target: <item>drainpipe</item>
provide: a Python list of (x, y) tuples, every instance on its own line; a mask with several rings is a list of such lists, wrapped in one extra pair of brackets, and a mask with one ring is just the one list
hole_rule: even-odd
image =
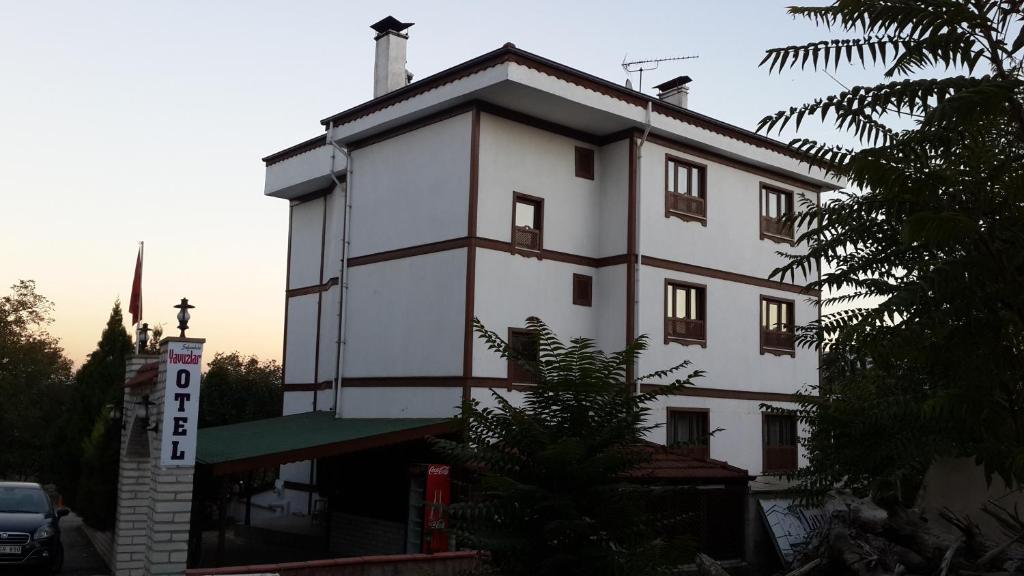
[[(637, 258), (636, 271), (634, 279), (634, 330), (633, 339), (639, 335), (640, 314), (640, 294), (642, 270), (642, 241), (643, 237), (642, 230), (643, 213), (642, 206), (643, 193), (642, 182), (642, 150), (651, 130), (652, 102), (648, 101), (645, 117), (645, 129), (641, 138), (637, 145), (636, 174), (637, 205), (635, 226), (637, 235)], [(638, 358), (634, 365), (634, 372), (636, 379), (636, 394), (641, 393), (641, 383), (638, 377), (643, 374), (640, 370), (640, 359)]]
[(353, 160), (348, 150), (336, 144), (333, 138), (333, 121), (328, 124), (327, 143), (332, 146), (330, 175), (336, 186), (342, 186), (341, 182), (334, 173), (337, 152), (343, 154), (346, 159), (345, 203), (343, 210), (343, 229), (341, 249), (339, 298), (336, 367), (334, 409), (336, 417), (340, 417), (340, 395), (342, 380), (346, 337), (347, 299), (348, 286), (348, 255), (349, 255), (353, 181)]

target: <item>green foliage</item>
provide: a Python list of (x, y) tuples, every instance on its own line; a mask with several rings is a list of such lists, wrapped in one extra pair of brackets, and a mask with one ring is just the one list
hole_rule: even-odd
[(282, 408), (282, 371), (280, 365), (272, 360), (263, 361), (253, 356), (241, 356), (237, 351), (229, 354), (218, 353), (211, 361), (203, 378), (199, 410), (199, 428), (281, 416)]
[[(673, 535), (682, 534), (686, 520), (671, 503), (676, 490), (627, 482), (626, 475), (650, 457), (638, 447), (653, 426), (645, 424), (649, 404), (661, 395), (673, 393), (701, 375), (700, 370), (654, 392), (635, 394), (625, 373), (648, 344), (643, 336), (620, 352), (607, 355), (596, 349), (593, 340), (577, 337), (564, 345), (542, 321), (532, 317), (526, 323), (537, 339), (538, 361), (523, 358), (500, 337), (475, 320), (476, 331), (492, 351), (518, 362), (539, 377), (539, 384), (525, 389), (519, 406), (496, 391), (494, 409), (474, 402), (465, 405), (461, 418), (466, 434), (463, 442), (436, 440), (434, 446), (458, 465), (480, 473), (475, 497), (451, 507), (458, 542), (491, 551), (495, 563), (505, 576), (649, 574), (691, 559), (693, 550)], [(646, 377), (663, 380), (689, 365), (685, 363)]]
[[(791, 13), (832, 29), (860, 33), (862, 37), (770, 50), (762, 63), (772, 70), (808, 65), (818, 69), (846, 62), (886, 64), (886, 76), (914, 78), (855, 88), (762, 119), (759, 129), (769, 131), (813, 117), (834, 122), (837, 129), (854, 131), (862, 147), (856, 151), (802, 139), (792, 145), (859, 191), (840, 193), (837, 200), (817, 206), (806, 202), (793, 220), (808, 228), (797, 240), (808, 247), (807, 255), (793, 255), (772, 275), (783, 280), (824, 267), (811, 287), (826, 291), (825, 306), (834, 310), (800, 331), (799, 342), (827, 349), (821, 398), (807, 397), (800, 415), (811, 425), (809, 468), (802, 473), (804, 487), (821, 490), (841, 482), (860, 491), (905, 499), (935, 456), (970, 455), (1011, 483), (1024, 480), (1024, 102), (1022, 2), (983, 0), (837, 0), (827, 7), (791, 7)], [(938, 66), (966, 70), (967, 76), (921, 78)], [(898, 131), (884, 124), (893, 115), (913, 119), (913, 128)]]
[(65, 357), (57, 339), (46, 331), (52, 320), (53, 303), (36, 292), (35, 282), (23, 280), (12, 286), (10, 294), (0, 298), (0, 407), (0, 430), (4, 430), (4, 446), (0, 453), (0, 479), (26, 479), (51, 480), (54, 462), (48, 449), (54, 442), (54, 424), (59, 419), (67, 399), (67, 384), (71, 377), (71, 361)]
[(78, 486), (76, 512), (93, 527), (102, 530), (113, 530), (116, 519), (117, 477), (119, 466), (121, 429), (118, 421), (111, 420), (106, 412), (101, 412), (91, 432), (82, 444), (81, 475), (77, 482)]

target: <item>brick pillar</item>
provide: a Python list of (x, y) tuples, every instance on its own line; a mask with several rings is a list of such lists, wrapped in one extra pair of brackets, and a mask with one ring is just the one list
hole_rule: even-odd
[[(126, 362), (126, 384), (123, 395), (123, 406), (120, 461), (119, 468), (117, 508), (114, 548), (114, 571), (117, 576), (142, 575), (144, 569), (149, 517), (150, 484), (151, 468), (149, 455), (142, 455), (137, 441), (129, 452), (128, 445), (134, 426), (143, 426), (141, 420), (144, 410), (141, 403), (144, 396), (151, 394), (154, 382), (146, 376), (149, 372), (139, 373), (140, 367), (157, 363), (160, 357), (152, 355), (134, 355)], [(153, 378), (158, 374), (153, 370)]]
[[(161, 356), (136, 356), (129, 360), (125, 393), (125, 428), (122, 433), (122, 446), (118, 494), (118, 515), (115, 540), (115, 576), (183, 574), (187, 563), (194, 474), (194, 466), (161, 466), (162, 437), (170, 432), (163, 424), (165, 382), (167, 377), (168, 344), (174, 342), (203, 344), (204, 340), (189, 338), (165, 338), (161, 343)], [(145, 398), (149, 398), (148, 419), (143, 420)], [(159, 363), (156, 370), (139, 369), (154, 362)]]

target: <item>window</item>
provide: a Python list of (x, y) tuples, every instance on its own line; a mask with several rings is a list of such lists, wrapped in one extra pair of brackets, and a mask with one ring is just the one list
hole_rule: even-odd
[(705, 322), (706, 304), (705, 300), (706, 288), (702, 285), (692, 284), (673, 281), (666, 281), (665, 329), (665, 342), (676, 342), (686, 345), (693, 344), (706, 346), (706, 329)]
[(592, 307), (592, 277), (587, 275), (579, 274), (573, 274), (573, 305)]
[(538, 253), (542, 250), (543, 234), (543, 200), (538, 198), (515, 192), (514, 197), (512, 232), (512, 252), (531, 252)]
[(764, 473), (779, 472), (791, 472), (796, 470), (798, 466), (798, 443), (797, 420), (795, 416), (789, 415), (765, 414), (763, 420), (763, 437), (764, 441), (763, 464)]
[(708, 411), (670, 409), (668, 414), (667, 439), (667, 445), (680, 449), (685, 455), (704, 460), (709, 459), (709, 415)]
[(794, 316), (794, 301), (761, 297), (761, 322), (760, 326), (761, 336), (761, 353), (783, 354), (795, 356)]
[(793, 213), (793, 192), (784, 190), (761, 184), (761, 213), (760, 222), (761, 238), (785, 242), (791, 242), (794, 237), (793, 222), (784, 222), (783, 218)]
[(584, 179), (594, 180), (595, 168), (595, 159), (594, 150), (581, 147), (575, 147), (575, 176)]
[(683, 159), (670, 156), (666, 156), (666, 217), (676, 217), (684, 220), (699, 221), (706, 225), (706, 167)]
[(535, 383), (540, 381), (535, 369), (539, 354), (537, 336), (535, 332), (525, 329), (509, 328), (508, 349), (518, 358), (508, 358), (508, 376), (510, 384)]

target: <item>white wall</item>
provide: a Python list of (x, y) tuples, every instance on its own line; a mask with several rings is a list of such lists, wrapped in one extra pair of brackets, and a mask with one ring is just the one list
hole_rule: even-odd
[[(795, 357), (760, 354), (760, 295), (774, 296), (795, 301), (795, 322), (800, 325), (817, 317), (816, 308), (806, 302), (806, 298), (795, 294), (738, 283), (642, 266), (641, 271), (641, 302), (638, 326), (641, 333), (649, 336), (650, 348), (641, 359), (638, 374), (644, 374), (673, 366), (685, 360), (692, 361), (692, 368), (706, 371), (707, 375), (699, 381), (700, 387), (782, 393), (794, 393), (804, 385), (817, 383), (817, 351), (797, 346)], [(707, 347), (664, 342), (665, 279), (670, 279), (706, 285), (706, 325)]]
[(600, 211), (599, 222), (598, 243), (600, 256), (612, 256), (627, 253), (627, 244), (629, 189), (629, 139), (623, 139), (602, 147), (599, 154), (600, 162), (596, 167), (599, 178), (599, 207)]
[(321, 256), (323, 223), (326, 198), (322, 197), (291, 206), (291, 243), (288, 288), (298, 288), (320, 284), (320, 262)]
[[(597, 308), (572, 305), (572, 279), (574, 272), (594, 276), (595, 269), (546, 259), (542, 260), (486, 249), (478, 249), (476, 259), (475, 315), (491, 330), (506, 338), (509, 327), (524, 328), (526, 318), (537, 315), (564, 341), (577, 336), (597, 338)], [(488, 349), (483, 341), (474, 336), (473, 376), (503, 378), (507, 376), (507, 362)], [(594, 282), (594, 297), (598, 297), (603, 287)]]
[(349, 270), (349, 294), (344, 377), (457, 376), (461, 376), (465, 309), (465, 279), (466, 249), (453, 250), (355, 267)]
[(284, 361), (285, 367), (284, 380), (285, 384), (300, 383), (312, 383), (315, 376), (314, 372), (316, 348), (317, 293), (288, 298), (287, 305), (287, 318), (286, 333), (287, 345)]
[(626, 344), (626, 264), (602, 267), (596, 270), (594, 281), (594, 305), (599, 347), (606, 352), (613, 352), (622, 350)]
[(587, 256), (599, 256), (599, 228), (596, 224), (600, 221), (603, 150), (595, 152), (595, 180), (575, 177), (575, 146), (598, 150), (595, 146), (482, 112), (480, 126), (478, 206), (478, 234), (482, 237), (510, 242), (514, 191), (544, 199), (543, 248)]
[[(760, 239), (760, 181), (794, 192), (794, 201), (798, 207), (801, 193), (813, 201), (815, 194), (749, 172), (720, 164), (648, 142), (643, 147), (641, 209), (643, 213), (641, 248), (643, 254), (665, 259), (764, 278), (785, 261), (775, 252), (803, 253), (807, 249)], [(707, 165), (707, 226), (665, 216), (665, 154)]]
[(361, 388), (343, 386), (341, 394), (341, 417), (358, 418), (446, 418), (456, 415), (461, 405), (462, 388), (425, 387)]
[(375, 253), (465, 236), (467, 232), (471, 127), (471, 116), (468, 112), (354, 151), (351, 176), (352, 216), (351, 257)]

